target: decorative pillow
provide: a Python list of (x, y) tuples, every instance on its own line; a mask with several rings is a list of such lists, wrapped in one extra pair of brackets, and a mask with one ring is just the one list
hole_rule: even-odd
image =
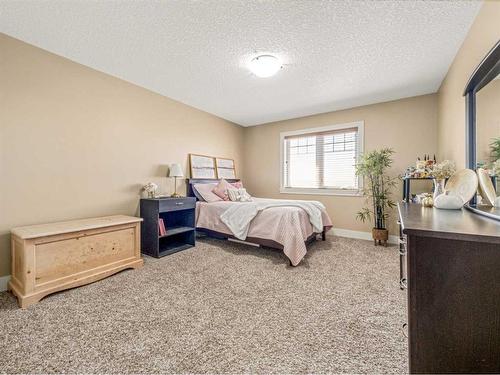
[(241, 181), (237, 181), (229, 184), (231, 184), (231, 185), (237, 189), (242, 189), (244, 187)]
[(228, 194), (228, 190), (233, 189), (235, 189), (235, 187), (224, 179), (221, 179), (217, 185), (217, 186), (213, 188), (212, 192), (220, 198), (225, 201), (229, 200)]
[(232, 201), (243, 202), (247, 202), (252, 201), (252, 197), (248, 194), (245, 188), (240, 188), (242, 189), (230, 189), (226, 192), (228, 192), (229, 199)]
[(201, 183), (199, 184), (193, 184), (193, 188), (203, 199), (205, 201), (209, 203), (212, 202), (221, 201), (223, 200), (211, 191), (218, 185), (214, 183), (210, 183), (206, 184)]

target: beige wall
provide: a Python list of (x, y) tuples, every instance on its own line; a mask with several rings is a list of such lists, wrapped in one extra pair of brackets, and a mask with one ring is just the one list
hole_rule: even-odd
[[(246, 184), (252, 194), (256, 196), (290, 199), (314, 199), (323, 202), (332, 218), (334, 227), (338, 228), (361, 231), (370, 231), (372, 226), (355, 220), (356, 212), (363, 206), (365, 198), (361, 197), (279, 194), (280, 174), (280, 132), (358, 121), (364, 121), (365, 134), (364, 135), (365, 151), (391, 146), (396, 151), (392, 174), (397, 175), (403, 172), (407, 166), (415, 163), (416, 157), (427, 153), (433, 155), (437, 150), (437, 96), (433, 94), (323, 114), (262, 125), (245, 129), (244, 163)], [(395, 198), (402, 199), (399, 185), (395, 192)], [(395, 233), (394, 219), (391, 231)]]
[(243, 128), (206, 113), (99, 72), (0, 34), (0, 276), (10, 274), (9, 232), (12, 227), (36, 223), (113, 214), (137, 214), (140, 187), (150, 180), (159, 183), (163, 192), (173, 192), (173, 183), (165, 178), (168, 163), (181, 162), (186, 172), (188, 152), (234, 158), (240, 176), (242, 171)]
[(468, 34), (454, 60), (438, 92), (438, 149), (440, 158), (454, 160), (458, 167), (465, 167), (465, 100), (462, 95), (466, 84), (471, 74), (484, 57), (500, 38), (500, 1), (486, 1), (479, 12)]

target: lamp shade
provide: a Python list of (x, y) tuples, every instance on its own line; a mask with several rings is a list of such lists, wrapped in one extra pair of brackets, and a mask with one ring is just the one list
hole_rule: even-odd
[(177, 163), (174, 163), (169, 166), (168, 178), (169, 177), (183, 177), (183, 173), (182, 170), (181, 165)]

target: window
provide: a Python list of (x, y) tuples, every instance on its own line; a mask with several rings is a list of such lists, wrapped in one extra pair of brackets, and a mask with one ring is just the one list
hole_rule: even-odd
[(363, 122), (352, 123), (290, 132), (281, 133), (281, 193), (319, 194), (332, 194), (357, 195), (362, 187), (362, 179), (355, 175), (355, 164), (362, 151), (363, 139)]

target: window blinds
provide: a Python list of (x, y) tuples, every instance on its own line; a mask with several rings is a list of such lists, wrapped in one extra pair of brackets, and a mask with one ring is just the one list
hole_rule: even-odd
[(310, 188), (343, 189), (353, 190), (358, 188), (358, 179), (355, 173), (356, 158), (358, 154), (358, 127), (340, 130), (306, 134), (284, 137), (284, 186), (290, 188)]

